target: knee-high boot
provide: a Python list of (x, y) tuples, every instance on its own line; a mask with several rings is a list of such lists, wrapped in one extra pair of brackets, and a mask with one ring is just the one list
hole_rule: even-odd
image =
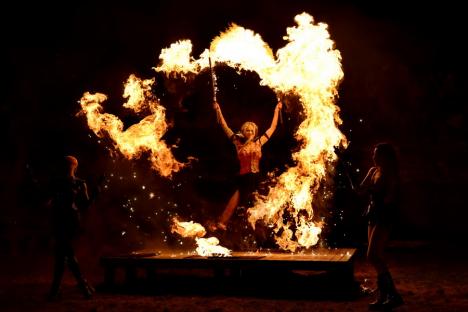
[(402, 298), (401, 296), (396, 289), (391, 275), (390, 272), (386, 271), (388, 272), (383, 273), (383, 282), (385, 285), (386, 290), (387, 288), (387, 299), (382, 303), (382, 307), (385, 309), (391, 309), (400, 306), (404, 303)]
[(48, 300), (52, 301), (56, 300), (60, 298), (60, 286), (62, 278), (64, 273), (65, 265), (65, 258), (61, 252), (57, 251), (55, 257), (54, 270), (53, 275), (53, 279), (49, 292), (48, 296)]
[(77, 282), (79, 288), (83, 295), (86, 299), (90, 299), (92, 296), (94, 292), (94, 287), (90, 286), (86, 279), (82, 276), (81, 271), (78, 264), (77, 259), (73, 256), (68, 259), (68, 262), (70, 269), (74, 276)]
[(372, 311), (381, 310), (382, 308), (383, 303), (387, 300), (388, 294), (387, 284), (385, 282), (385, 278), (383, 274), (379, 274), (377, 277), (377, 293), (378, 291), (377, 297), (373, 302), (369, 303), (369, 310), (374, 310)]

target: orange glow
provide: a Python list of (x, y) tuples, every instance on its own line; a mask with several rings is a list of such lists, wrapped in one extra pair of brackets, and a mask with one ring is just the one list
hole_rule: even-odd
[(92, 94), (88, 92), (84, 93), (80, 101), (82, 109), (86, 116), (89, 128), (99, 137), (109, 137), (114, 144), (115, 148), (121, 152), (127, 159), (135, 159), (144, 156), (150, 160), (153, 169), (158, 172), (161, 176), (170, 177), (173, 172), (177, 172), (187, 165), (177, 161), (174, 157), (170, 149), (161, 138), (166, 132), (168, 128), (165, 118), (165, 108), (161, 106), (158, 99), (151, 94), (151, 87), (154, 83), (154, 79), (142, 80), (132, 74), (125, 85), (124, 98), (128, 98), (127, 102), (122, 105), (126, 108), (130, 109), (139, 114), (146, 109), (149, 111), (149, 115), (140, 120), (137, 124), (133, 124), (124, 131), (124, 124), (117, 116), (106, 113), (102, 113), (103, 109), (101, 104), (108, 99), (106, 95), (100, 93)]
[(199, 223), (195, 223), (192, 221), (186, 222), (182, 222), (177, 219), (177, 218), (173, 218), (173, 223), (171, 227), (171, 231), (172, 233), (176, 233), (183, 237), (187, 238), (188, 237), (203, 237), (206, 235), (206, 231), (204, 227), (200, 224)]

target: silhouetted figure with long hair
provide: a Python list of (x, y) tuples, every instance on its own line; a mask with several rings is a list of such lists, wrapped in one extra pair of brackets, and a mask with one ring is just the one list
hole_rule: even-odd
[(227, 136), (235, 145), (240, 166), (240, 171), (237, 177), (237, 188), (231, 197), (217, 223), (211, 226), (212, 230), (217, 229), (226, 230), (227, 223), (240, 203), (245, 206), (251, 205), (251, 196), (258, 186), (260, 167), (260, 161), (262, 154), (262, 146), (267, 142), (274, 132), (277, 126), (279, 113), (282, 107), (281, 101), (277, 102), (271, 124), (265, 133), (258, 137), (258, 128), (256, 124), (250, 121), (245, 122), (242, 126), (240, 133), (235, 133), (230, 129), (225, 120), (219, 105), (216, 101), (213, 105), (217, 116), (217, 120)]
[(380, 143), (375, 146), (373, 153), (374, 166), (370, 168), (366, 176), (360, 185), (360, 191), (369, 195), (369, 203), (366, 214), (368, 222), (368, 240), (367, 259), (374, 268), (377, 274), (378, 298), (368, 306), (372, 310), (380, 310), (390, 309), (402, 305), (403, 301), (396, 289), (386, 263), (384, 255), (385, 248), (389, 240), (390, 232), (396, 218), (397, 210), (399, 203), (400, 183), (399, 178), (397, 157), (394, 147), (388, 143)]
[(53, 279), (48, 299), (53, 300), (60, 298), (60, 286), (66, 263), (75, 278), (79, 288), (85, 298), (90, 299), (94, 290), (83, 276), (74, 252), (74, 242), (80, 232), (80, 226), (81, 212), (89, 207), (91, 201), (88, 195), (87, 186), (84, 180), (79, 179), (75, 175), (78, 165), (78, 160), (73, 156), (66, 156), (63, 160), (58, 177), (53, 181), (51, 189), (51, 198), (49, 204), (52, 210), (52, 220), (53, 234), (55, 242), (55, 259)]

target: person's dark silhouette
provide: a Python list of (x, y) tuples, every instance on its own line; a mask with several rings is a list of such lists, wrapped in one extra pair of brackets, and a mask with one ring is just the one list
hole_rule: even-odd
[(399, 200), (399, 193), (400, 185), (399, 181), (397, 157), (393, 146), (387, 143), (380, 143), (376, 145), (373, 154), (374, 166), (370, 168), (366, 176), (360, 186), (360, 191), (369, 194), (370, 200), (366, 214), (368, 222), (368, 245), (367, 256), (368, 260), (374, 268), (377, 274), (378, 298), (368, 305), (371, 310), (390, 309), (402, 305), (403, 301), (396, 289), (391, 275), (387, 266), (384, 255), (384, 250), (389, 239), (391, 228), (395, 222)]
[(51, 186), (50, 202), (50, 206), (52, 210), (52, 220), (53, 234), (55, 242), (55, 260), (53, 278), (48, 298), (55, 301), (60, 295), (60, 286), (66, 263), (76, 279), (78, 286), (85, 298), (90, 299), (94, 290), (83, 276), (74, 252), (74, 243), (80, 231), (80, 220), (82, 210), (88, 208), (91, 202), (88, 195), (87, 186), (84, 180), (79, 179), (75, 175), (78, 166), (78, 162), (76, 158), (72, 156), (66, 156), (63, 160), (58, 177), (53, 182)]

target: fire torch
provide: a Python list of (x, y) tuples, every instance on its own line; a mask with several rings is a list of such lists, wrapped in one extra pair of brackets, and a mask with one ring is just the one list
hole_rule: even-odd
[(213, 103), (215, 103), (217, 102), (216, 93), (217, 86), (216, 81), (216, 75), (212, 66), (211, 57), (210, 55), (209, 58), (209, 64), (211, 76), (212, 93), (213, 99)]
[(282, 125), (283, 125), (283, 110), (286, 104), (285, 103), (284, 98), (285, 100), (285, 96), (284, 94), (280, 92), (281, 93), (277, 93), (277, 101), (281, 101), (283, 105), (283, 107), (279, 112), (278, 118), (279, 120), (279, 124)]

